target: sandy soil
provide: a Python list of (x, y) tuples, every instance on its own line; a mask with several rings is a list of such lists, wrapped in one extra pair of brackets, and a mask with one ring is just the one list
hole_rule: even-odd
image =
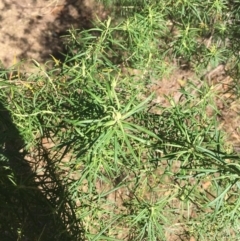
[(65, 35), (72, 26), (78, 29), (89, 28), (94, 17), (96, 15), (103, 17), (104, 13), (103, 8), (93, 3), (93, 0), (20, 0), (2, 0), (0, 3), (0, 12), (1, 10), (0, 25), (1, 34), (0, 43), (0, 59), (4, 67), (9, 67), (20, 60), (28, 60), (33, 58), (39, 62), (43, 63), (50, 58), (50, 54), (55, 56), (59, 56), (59, 52), (64, 52), (63, 42), (60, 36)]

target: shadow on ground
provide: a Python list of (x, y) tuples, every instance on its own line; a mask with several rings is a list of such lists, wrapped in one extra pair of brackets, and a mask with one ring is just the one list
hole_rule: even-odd
[(92, 27), (92, 21), (97, 14), (99, 18), (104, 18), (106, 14), (102, 6), (96, 5), (95, 0), (52, 0), (48, 1), (42, 0), (24, 0), (20, 1), (14, 0), (3, 0), (0, 4), (1, 15), (0, 22), (1, 37), (0, 46), (1, 50), (0, 59), (5, 67), (9, 67), (20, 60), (36, 59), (39, 63), (44, 63), (51, 58), (50, 54), (59, 58), (59, 53), (66, 51), (61, 36), (67, 34), (69, 29), (73, 28), (80, 29), (86, 29)]
[(21, 138), (20, 134), (12, 122), (9, 113), (0, 102), (0, 233), (2, 241), (32, 241), (36, 240), (41, 241), (67, 241), (84, 240), (84, 234), (81, 223), (74, 215), (73, 205), (68, 198), (68, 194), (65, 187), (61, 183), (58, 178), (54, 165), (49, 158), (47, 151), (40, 145), (38, 146), (39, 150), (36, 150), (36, 159), (32, 158), (32, 162), (41, 163), (42, 171), (38, 173), (34, 171), (33, 166), (38, 164), (30, 166), (30, 162), (26, 160), (26, 153), (21, 151), (24, 146), (24, 142)]
[[(68, 194), (65, 188), (58, 179), (54, 164), (43, 146), (39, 145), (35, 151), (33, 157), (27, 160), (27, 154), (21, 151), (25, 144), (20, 135), (17, 129), (12, 122), (10, 115), (1, 102), (0, 104), (0, 233), (2, 241), (17, 240), (29, 241), (36, 240), (48, 241), (53, 240), (62, 241), (83, 240), (83, 233), (81, 222), (74, 216), (73, 205), (68, 198)], [(65, 35), (69, 28), (85, 29), (92, 26), (91, 22), (93, 18), (92, 8), (83, 1), (52, 1), (35, 0), (29, 1), (3, 0), (0, 4), (1, 13), (3, 13), (0, 19), (1, 38), (0, 47), (2, 50), (0, 56), (4, 66), (8, 67), (22, 59), (26, 60), (32, 58), (37, 59), (41, 64), (51, 57), (48, 55), (59, 56), (59, 52), (64, 52), (64, 45), (60, 36)], [(41, 167), (41, 173), (36, 173), (33, 166)]]

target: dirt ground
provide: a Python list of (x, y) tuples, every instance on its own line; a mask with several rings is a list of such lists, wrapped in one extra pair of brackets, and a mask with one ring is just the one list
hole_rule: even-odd
[(1, 35), (0, 42), (0, 59), (4, 67), (9, 67), (21, 60), (36, 59), (40, 64), (51, 58), (50, 54), (58, 58), (60, 52), (64, 52), (64, 47), (62, 41), (61, 36), (67, 34), (67, 30), (73, 27), (80, 29), (91, 27), (91, 23), (95, 16), (96, 15), (104, 18), (104, 12), (102, 7), (93, 3), (93, 0), (20, 0), (2, 0), (0, 3), (1, 18), (0, 16), (0, 31)]

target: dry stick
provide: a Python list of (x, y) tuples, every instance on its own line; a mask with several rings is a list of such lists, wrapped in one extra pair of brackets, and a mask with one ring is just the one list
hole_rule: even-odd
[(225, 73), (225, 64), (221, 64), (219, 65), (213, 69), (212, 69), (206, 73), (201, 77), (201, 80), (206, 79), (207, 79), (209, 85), (211, 80), (212, 79), (217, 76), (219, 76)]

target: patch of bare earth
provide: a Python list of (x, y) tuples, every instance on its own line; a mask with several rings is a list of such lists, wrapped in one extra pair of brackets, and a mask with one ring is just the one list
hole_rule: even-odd
[(102, 6), (98, 5), (92, 0), (47, 0), (49, 1), (43, 0), (2, 0), (0, 3), (1, 18), (0, 19), (0, 29), (1, 33), (0, 44), (0, 59), (4, 67), (9, 67), (21, 60), (29, 60), (34, 59), (40, 63), (44, 63), (48, 60), (51, 59), (50, 54), (56, 57), (60, 57), (59, 53), (65, 51), (61, 36), (67, 34), (67, 31), (73, 27), (77, 29), (85, 29), (92, 26), (92, 21), (97, 17), (104, 18), (106, 14)]
[(219, 112), (218, 119), (220, 124), (219, 129), (223, 130), (227, 134), (226, 141), (227, 146), (228, 144), (229, 151), (235, 151), (236, 153), (240, 153), (240, 132), (239, 127), (240, 115), (239, 98), (237, 95), (237, 85), (233, 77), (228, 74), (228, 66), (224, 65), (219, 65), (207, 74), (206, 78), (209, 84), (215, 89), (216, 93), (215, 101)]

